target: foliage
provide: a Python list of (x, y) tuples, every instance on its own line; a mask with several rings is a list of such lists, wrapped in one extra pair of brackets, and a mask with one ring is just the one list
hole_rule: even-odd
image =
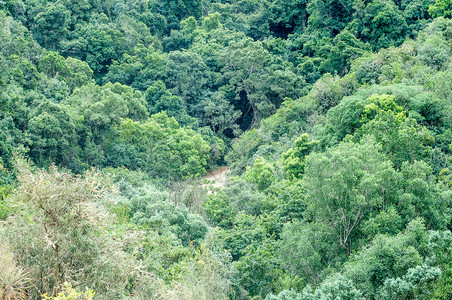
[(261, 158), (257, 158), (254, 162), (252, 168), (248, 167), (246, 172), (244, 176), (245, 179), (250, 182), (256, 184), (258, 190), (262, 191), (267, 189), (275, 179), (276, 175), (273, 167), (267, 162)]
[(436, 0), (434, 4), (430, 6), (428, 10), (430, 14), (434, 17), (441, 17), (439, 16), (448, 17), (452, 17), (452, 4), (450, 1), (446, 0)]
[(319, 143), (315, 141), (309, 141), (309, 137), (307, 134), (303, 134), (294, 142), (294, 148), (290, 149), (282, 155), (283, 165), (283, 169), (286, 173), (288, 177), (292, 179), (296, 178), (300, 178), (304, 172), (305, 158), (313, 148), (315, 146)]
[[(452, 28), (450, 0), (210, 0), (93, 0), (0, 0), (0, 6), (0, 252), (9, 277), (1, 283), (1, 298), (93, 298), (77, 291), (87, 286), (96, 291), (95, 299), (449, 299), (451, 295), (450, 233), (452, 208), (452, 102)], [(230, 167), (230, 173), (214, 172), (217, 167)]]
[(235, 266), (237, 270), (240, 279), (239, 283), (250, 293), (250, 296), (260, 295), (262, 296), (267, 294), (275, 289), (276, 282), (280, 272), (277, 264), (273, 255), (273, 245), (266, 241), (257, 247), (252, 245), (246, 250), (246, 254), (240, 258)]
[(164, 232), (168, 230), (174, 233), (186, 247), (189, 243), (199, 243), (206, 236), (208, 229), (203, 219), (198, 215), (190, 213), (185, 206), (177, 206), (169, 202), (168, 195), (164, 192), (160, 192), (155, 190), (150, 187), (131, 199), (130, 204), (130, 209), (129, 213), (131, 222), (141, 227), (153, 229), (159, 232)]
[(138, 233), (129, 232), (129, 237), (120, 241), (111, 233), (103, 236), (102, 240), (95, 238), (107, 228), (106, 215), (100, 209), (99, 205), (105, 194), (105, 186), (101, 186), (103, 180), (98, 173), (88, 173), (83, 177), (73, 177), (66, 173), (59, 172), (55, 166), (49, 167), (49, 172), (43, 171), (33, 172), (20, 162), (20, 186), (14, 199), (24, 213), (9, 217), (9, 225), (1, 231), (2, 239), (8, 241), (17, 256), (20, 263), (28, 265), (28, 272), (34, 279), (34, 286), (28, 290), (30, 296), (43, 291), (56, 295), (62, 282), (70, 282), (93, 286), (97, 291), (99, 298), (108, 298), (114, 295), (123, 295), (126, 291), (126, 286), (131, 278), (145, 278), (138, 264), (126, 250), (137, 244)]
[(80, 293), (71, 287), (71, 285), (66, 282), (63, 285), (64, 289), (62, 292), (58, 293), (58, 295), (54, 297), (49, 297), (45, 294), (42, 295), (42, 299), (45, 300), (78, 300), (76, 299), (90, 300), (94, 299), (95, 292), (91, 290), (86, 289), (84, 293)]
[(343, 143), (323, 154), (311, 154), (306, 161), (306, 170), (303, 178), (307, 192), (306, 197), (308, 208), (316, 219), (329, 225), (333, 234), (348, 256), (351, 253), (354, 233), (362, 220), (371, 211), (380, 207), (391, 201), (391, 192), (395, 178), (395, 173), (387, 159), (380, 153), (378, 145), (372, 139), (368, 139), (359, 144), (349, 143)]
[(28, 299), (27, 290), (31, 287), (32, 283), (32, 279), (29, 273), (26, 268), (22, 268), (16, 265), (13, 254), (10, 249), (7, 243), (3, 241), (0, 247), (0, 299)]
[(197, 177), (205, 174), (210, 152), (210, 147), (204, 140), (201, 135), (196, 133), (191, 129), (180, 127), (176, 120), (167, 116), (165, 112), (153, 115), (148, 121), (142, 123), (133, 121), (129, 119), (124, 120), (117, 126), (113, 128), (113, 139), (105, 151), (108, 164), (115, 167), (124, 166), (132, 170), (141, 168), (153, 175), (169, 180), (174, 179), (178, 180), (193, 177)]

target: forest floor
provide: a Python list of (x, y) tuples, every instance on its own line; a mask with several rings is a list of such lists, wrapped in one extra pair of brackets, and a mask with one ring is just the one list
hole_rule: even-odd
[(217, 188), (221, 188), (225, 186), (227, 181), (229, 171), (229, 167), (224, 166), (217, 169), (208, 173), (204, 178), (205, 179), (213, 181), (212, 186), (212, 187)]

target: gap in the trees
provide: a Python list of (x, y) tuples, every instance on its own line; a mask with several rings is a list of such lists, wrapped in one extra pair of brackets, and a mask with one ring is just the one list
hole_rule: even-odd
[(254, 112), (253, 108), (250, 102), (249, 101), (245, 91), (241, 91), (239, 94), (240, 100), (235, 102), (234, 104), (235, 108), (236, 109), (241, 111), (241, 116), (238, 118), (237, 123), (240, 127), (240, 129), (244, 131), (248, 130), (251, 126), (254, 120), (253, 121)]
[(276, 24), (270, 24), (270, 31), (274, 33), (274, 35), (278, 37), (283, 39), (287, 39), (288, 35), (293, 33), (295, 28), (294, 24), (290, 24), (290, 25), (288, 28), (286, 24), (282, 23), (278, 23)]

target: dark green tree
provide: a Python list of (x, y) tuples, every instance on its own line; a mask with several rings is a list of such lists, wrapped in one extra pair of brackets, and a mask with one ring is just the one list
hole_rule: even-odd
[(34, 25), (33, 31), (35, 36), (37, 40), (41, 45), (50, 49), (50, 50), (54, 50), (58, 48), (59, 42), (63, 40), (66, 36), (68, 32), (68, 25), (69, 21), (70, 13), (63, 4), (57, 2), (56, 4), (50, 3), (47, 4), (44, 9), (35, 16), (33, 21)]

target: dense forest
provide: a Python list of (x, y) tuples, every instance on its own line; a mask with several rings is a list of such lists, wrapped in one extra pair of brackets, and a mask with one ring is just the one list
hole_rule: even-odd
[(452, 299), (452, 0), (0, 0), (0, 300), (41, 299), (53, 300), (104, 299), (359, 300)]

